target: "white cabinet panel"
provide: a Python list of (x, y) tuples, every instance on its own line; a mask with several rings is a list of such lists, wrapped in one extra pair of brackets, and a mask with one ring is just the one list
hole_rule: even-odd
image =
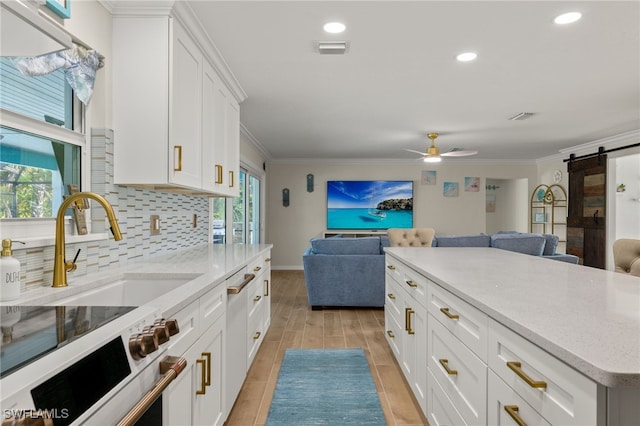
[(429, 370), (427, 394), (427, 408), (426, 415), (430, 426), (441, 426), (466, 425), (465, 421), (444, 392)]
[(597, 387), (596, 383), (497, 322), (490, 320), (489, 329), (489, 367), (510, 387), (551, 424), (576, 425), (595, 424), (597, 419)]
[(487, 365), (436, 320), (429, 313), (428, 328), (428, 342), (429, 354), (428, 365), (430, 370), (458, 411), (464, 419), (466, 424), (475, 425), (486, 425), (486, 405)]
[(508, 426), (518, 425), (520, 421), (528, 425), (534, 425), (549, 426), (551, 425), (523, 399), (500, 379), (493, 371), (489, 371), (488, 376), (488, 414), (487, 425)]

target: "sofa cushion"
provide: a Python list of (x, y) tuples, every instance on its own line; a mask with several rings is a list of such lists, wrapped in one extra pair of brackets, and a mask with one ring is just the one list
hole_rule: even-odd
[(545, 239), (546, 242), (544, 247), (543, 254), (545, 256), (550, 256), (555, 254), (559, 240), (559, 238), (557, 235), (549, 234), (542, 234), (542, 235)]
[(544, 250), (546, 240), (542, 235), (537, 234), (516, 233), (518, 234), (495, 234), (491, 236), (491, 247), (537, 256), (541, 256)]
[(314, 253), (324, 255), (368, 255), (381, 254), (380, 241), (380, 237), (364, 237), (360, 238), (317, 238), (311, 239), (311, 245)]
[(491, 247), (491, 236), (484, 234), (478, 234), (476, 235), (452, 236), (439, 236), (434, 238), (435, 242), (435, 246), (440, 247)]

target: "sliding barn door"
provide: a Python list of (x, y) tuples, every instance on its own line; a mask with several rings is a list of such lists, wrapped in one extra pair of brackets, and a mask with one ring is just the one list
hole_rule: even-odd
[(568, 165), (569, 173), (569, 193), (567, 227), (567, 253), (581, 257), (580, 264), (605, 269), (606, 261), (606, 174), (607, 155), (601, 155), (587, 159), (570, 161)]

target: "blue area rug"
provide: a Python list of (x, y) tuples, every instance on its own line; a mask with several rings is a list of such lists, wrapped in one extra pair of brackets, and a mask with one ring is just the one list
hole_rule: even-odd
[(364, 352), (360, 347), (356, 349), (287, 349), (281, 367), (266, 424), (267, 426), (282, 425), (386, 425), (385, 420), (376, 390)]

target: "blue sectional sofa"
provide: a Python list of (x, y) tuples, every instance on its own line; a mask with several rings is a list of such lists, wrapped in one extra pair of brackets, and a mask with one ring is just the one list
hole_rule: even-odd
[(432, 243), (432, 247), (490, 247), (512, 251), (546, 258), (556, 260), (577, 264), (579, 260), (577, 256), (566, 254), (556, 253), (559, 240), (558, 236), (550, 234), (521, 233), (513, 231), (503, 231), (492, 235), (483, 234), (479, 234), (456, 236), (436, 236)]
[[(311, 240), (311, 246), (306, 249), (303, 255), (303, 263), (309, 303), (315, 311), (324, 307), (383, 307), (385, 299), (385, 264), (384, 247), (390, 246), (388, 237), (384, 236), (353, 238), (343, 238), (338, 236), (327, 238), (315, 238)], [(482, 234), (455, 236), (437, 236), (433, 239), (432, 247), (491, 247), (578, 264), (577, 256), (555, 253), (559, 237), (549, 234), (534, 234), (511, 232), (501, 232), (492, 235)]]
[(387, 236), (351, 238), (332, 237), (328, 238), (315, 238), (311, 240), (311, 247), (307, 248), (303, 255), (303, 264), (309, 302), (313, 309), (320, 309), (325, 306), (338, 307), (383, 307), (385, 300), (384, 290), (385, 286), (385, 258), (383, 248), (389, 245)]

